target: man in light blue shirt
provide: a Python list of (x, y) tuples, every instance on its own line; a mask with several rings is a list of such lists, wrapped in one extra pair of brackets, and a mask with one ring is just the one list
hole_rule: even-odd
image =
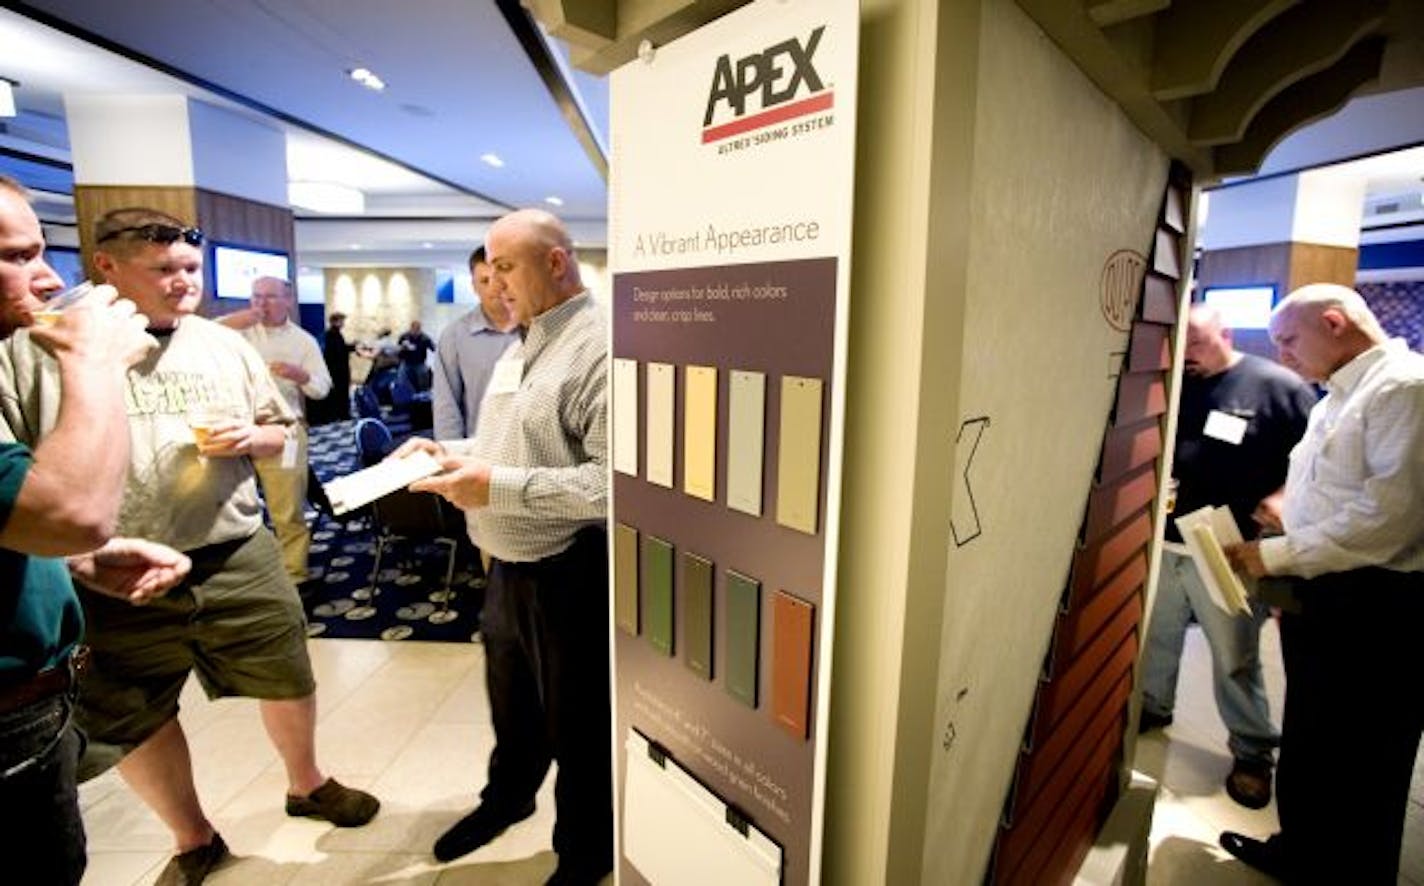
[(446, 326), (438, 340), (433, 376), (433, 403), (434, 437), (437, 441), (472, 438), (475, 434), (482, 399), (495, 364), (511, 342), (517, 339), (514, 322), (506, 305), (494, 290), (490, 265), (485, 260), (485, 248), (481, 246), (470, 255), (469, 262), (474, 289), (479, 299), (480, 306)]

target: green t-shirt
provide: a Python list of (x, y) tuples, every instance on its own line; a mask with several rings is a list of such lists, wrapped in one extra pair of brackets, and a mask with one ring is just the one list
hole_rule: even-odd
[[(0, 547), (0, 682), (22, 678), (58, 662), (81, 637), (83, 630), (82, 611), (65, 564), (61, 559), (30, 556)], [(0, 442), (0, 529), (7, 525), (33, 457), (26, 446)]]

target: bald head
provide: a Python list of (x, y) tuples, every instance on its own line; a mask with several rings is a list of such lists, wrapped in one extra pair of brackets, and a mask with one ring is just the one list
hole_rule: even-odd
[(550, 213), (534, 208), (511, 213), (494, 222), (486, 236), (486, 257), (491, 270), (491, 289), (508, 305), (514, 321), (527, 328), (533, 319), (583, 291), (578, 265), (574, 257), (572, 242), (563, 223)]
[(1269, 330), (1282, 362), (1308, 380), (1324, 382), (1337, 370), (1367, 350), (1387, 340), (1387, 335), (1362, 297), (1354, 289), (1336, 284), (1311, 284), (1294, 290), (1277, 304), (1272, 314)]
[(1184, 368), (1187, 373), (1201, 377), (1210, 377), (1223, 372), (1239, 361), (1240, 356), (1234, 349), (1231, 330), (1224, 326), (1219, 310), (1197, 302), (1189, 310), (1184, 362)]

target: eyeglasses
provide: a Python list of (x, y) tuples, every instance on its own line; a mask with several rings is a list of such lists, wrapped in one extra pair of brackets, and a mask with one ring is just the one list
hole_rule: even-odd
[(197, 227), (182, 227), (161, 223), (152, 223), (144, 225), (120, 228), (106, 233), (98, 239), (99, 243), (124, 236), (164, 245), (172, 244), (180, 239), (188, 245), (196, 247), (203, 243), (205, 234)]

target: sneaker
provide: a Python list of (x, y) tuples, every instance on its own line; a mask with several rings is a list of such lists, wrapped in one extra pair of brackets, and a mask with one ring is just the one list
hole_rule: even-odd
[(511, 825), (528, 818), (533, 814), (535, 806), (532, 800), (524, 806), (506, 815), (494, 810), (483, 803), (457, 822), (438, 838), (433, 848), (433, 854), (438, 861), (447, 862), (468, 854), (492, 841)]
[(380, 808), (379, 801), (369, 793), (343, 786), (334, 779), (329, 779), (306, 797), (286, 796), (286, 814), (295, 817), (308, 817), (327, 821), (339, 827), (354, 827), (364, 825), (372, 819)]
[(203, 882), (210, 872), (231, 856), (229, 849), (220, 835), (216, 832), (209, 843), (176, 855), (170, 859), (155, 882), (155, 886), (194, 886)]
[(1167, 727), (1173, 723), (1173, 714), (1158, 714), (1144, 708), (1141, 712), (1138, 731), (1140, 735), (1151, 731)]
[(1236, 802), (1249, 809), (1260, 809), (1265, 807), (1271, 802), (1273, 764), (1268, 761), (1255, 761), (1236, 759), (1225, 783), (1226, 792)]

